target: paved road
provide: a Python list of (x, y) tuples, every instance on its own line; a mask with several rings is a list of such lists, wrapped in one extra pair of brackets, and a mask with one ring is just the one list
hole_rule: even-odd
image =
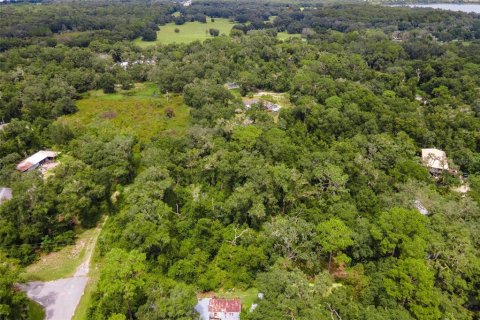
[(46, 282), (30, 282), (26, 284), (18, 284), (19, 288), (27, 293), (28, 297), (37, 302), (44, 307), (46, 316), (45, 320), (70, 320), (73, 316), (77, 306), (84, 292), (88, 279), (89, 266), (94, 247), (101, 228), (98, 228), (96, 235), (88, 246), (85, 259), (78, 267), (75, 273), (72, 277)]
[(31, 282), (25, 285), (20, 286), (22, 290), (26, 291), (29, 297), (40, 304), (44, 307), (47, 320), (68, 320), (72, 318), (76, 308), (83, 294), (88, 278), (85, 276), (80, 276), (46, 282)]

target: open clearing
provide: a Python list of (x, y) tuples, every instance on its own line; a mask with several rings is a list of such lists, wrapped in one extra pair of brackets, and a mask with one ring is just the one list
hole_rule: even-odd
[[(158, 27), (161, 29), (157, 33), (157, 41), (143, 41), (140, 37), (133, 42), (142, 47), (146, 47), (160, 44), (183, 43), (189, 43), (198, 40), (202, 41), (209, 38), (214, 38), (207, 32), (211, 28), (217, 29), (220, 31), (220, 35), (223, 34), (229, 35), (234, 23), (227, 19), (215, 18), (215, 22), (211, 22), (210, 18), (207, 18), (207, 23), (196, 22), (187, 22), (182, 25), (177, 25), (173, 23), (169, 23)], [(178, 33), (174, 33), (177, 27), (181, 31)]]
[(278, 32), (277, 36), (277, 40), (278, 39), (282, 41), (292, 38), (301, 38), (301, 34), (290, 34), (286, 32)]
[[(57, 121), (69, 125), (74, 130), (93, 130), (104, 135), (113, 135), (122, 134), (134, 136), (143, 142), (149, 141), (152, 137), (162, 134), (175, 135), (184, 133), (189, 123), (189, 108), (183, 104), (182, 96), (170, 94), (168, 97), (159, 93), (155, 85), (151, 83), (140, 83), (130, 90), (121, 90), (112, 94), (105, 94), (100, 90), (90, 92), (82, 99), (77, 102), (78, 111), (74, 114), (61, 117)], [(174, 111), (174, 117), (168, 118), (164, 110), (169, 107)]]
[[(190, 43), (194, 41), (202, 41), (207, 39), (214, 38), (207, 32), (211, 28), (217, 29), (220, 31), (220, 35), (224, 34), (229, 35), (231, 30), (235, 23), (227, 19), (219, 18), (215, 18), (215, 22), (211, 22), (210, 18), (207, 18), (207, 23), (193, 22), (187, 22), (182, 25), (177, 25), (173, 23), (169, 23), (158, 27), (161, 29), (157, 33), (157, 41), (144, 41), (140, 38), (134, 39), (134, 43), (143, 48), (149, 47), (161, 44), (167, 45), (174, 43)], [(279, 32), (277, 36), (278, 39), (283, 41), (293, 37), (294, 38), (300, 38), (301, 34), (289, 34), (286, 32)], [(174, 32), (176, 28), (180, 29), (178, 33)]]

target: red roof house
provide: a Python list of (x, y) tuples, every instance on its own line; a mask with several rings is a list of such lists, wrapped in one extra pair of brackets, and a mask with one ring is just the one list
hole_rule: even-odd
[(209, 320), (239, 320), (241, 311), (241, 303), (240, 299), (227, 299), (213, 298), (209, 300), (208, 310), (209, 316)]

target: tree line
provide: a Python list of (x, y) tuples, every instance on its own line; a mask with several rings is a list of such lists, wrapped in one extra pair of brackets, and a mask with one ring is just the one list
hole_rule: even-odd
[[(475, 15), (358, 5), (357, 11), (342, 5), (300, 9), (294, 6), (223, 3), (214, 6), (204, 1), (181, 13), (214, 16), (235, 16), (240, 32), (199, 42), (141, 49), (126, 40), (124, 31), (116, 29), (120, 38), (94, 38), (86, 44), (49, 44), (45, 34), (8, 37), (27, 42), (7, 48), (0, 54), (0, 119), (9, 123), (0, 133), (0, 181), (13, 188), (13, 199), (0, 206), (0, 317), (24, 320), (27, 309), (25, 297), (13, 289), (20, 267), (29, 264), (41, 254), (75, 241), (75, 226), (93, 227), (103, 212), (111, 215), (99, 239), (98, 254), (103, 263), (87, 316), (92, 319), (195, 319), (196, 293), (231, 288), (257, 288), (265, 295), (254, 311), (241, 314), (246, 319), (319, 319), (335, 317), (345, 319), (474, 319), (479, 308), (479, 230), (480, 170), (478, 77), (480, 45), (475, 38)], [(145, 81), (155, 82), (160, 93), (179, 94), (191, 109), (191, 129), (182, 137), (159, 134), (146, 144), (128, 136), (103, 134), (92, 129), (76, 130), (54, 120), (59, 116), (76, 112), (76, 100), (89, 90), (102, 89), (107, 93)], [(129, 3), (118, 6), (74, 3), (54, 7), (4, 6), (0, 10), (33, 10), (19, 21), (49, 21), (54, 10), (72, 10), (68, 20), (111, 13), (128, 14)], [(65, 153), (63, 162), (47, 180), (34, 173), (21, 174), (14, 171), (16, 162), (39, 149), (55, 147)], [(225, 82), (236, 82), (243, 97), (259, 90), (282, 92), (294, 106), (280, 110), (277, 120), (257, 105), (245, 111), (241, 98), (224, 87)], [(418, 154), (423, 147), (437, 147), (446, 151), (452, 167), (465, 176), (445, 171), (435, 179), (422, 164)], [(280, 30), (298, 22), (298, 31), (308, 28), (314, 30), (303, 39), (277, 40), (269, 29)], [(263, 22), (257, 33), (244, 31), (241, 16), (252, 11)], [(471, 190), (464, 196), (452, 190), (463, 182), (460, 178), (467, 179)], [(130, 12), (144, 20), (155, 11), (139, 10)], [(391, 41), (393, 30), (405, 33), (401, 41)], [(119, 63), (152, 60), (155, 64), (129, 64), (125, 68)], [(430, 212), (429, 217), (418, 213), (418, 201)], [(263, 21), (273, 14), (278, 16), (266, 29)], [(158, 6), (162, 12), (174, 12), (171, 4)], [(441, 17), (451, 22), (440, 32)], [(472, 39), (468, 43), (449, 39)]]

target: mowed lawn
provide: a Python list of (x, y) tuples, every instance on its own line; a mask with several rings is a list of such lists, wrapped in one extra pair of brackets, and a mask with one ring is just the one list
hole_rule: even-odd
[[(69, 125), (74, 131), (91, 130), (101, 133), (114, 135), (121, 134), (135, 136), (142, 142), (148, 142), (151, 138), (160, 134), (174, 135), (185, 133), (190, 118), (188, 106), (184, 105), (182, 96), (171, 94), (167, 96), (159, 93), (155, 85), (151, 83), (140, 83), (130, 90), (119, 90), (115, 93), (105, 94), (100, 90), (90, 92), (82, 99), (77, 102), (78, 111), (74, 114), (61, 117), (57, 121)], [(171, 108), (175, 115), (171, 118), (167, 117), (166, 108)]]
[[(183, 43), (189, 43), (198, 40), (202, 41), (213, 37), (207, 32), (211, 28), (220, 30), (220, 35), (223, 34), (229, 35), (234, 23), (227, 19), (219, 18), (215, 18), (215, 22), (211, 22), (210, 18), (207, 18), (207, 23), (193, 22), (187, 22), (182, 25), (175, 25), (173, 22), (159, 27), (160, 29), (157, 33), (157, 41), (143, 41), (140, 37), (133, 42), (142, 47), (146, 47), (160, 44)], [(178, 33), (174, 33), (177, 27), (181, 31)]]

